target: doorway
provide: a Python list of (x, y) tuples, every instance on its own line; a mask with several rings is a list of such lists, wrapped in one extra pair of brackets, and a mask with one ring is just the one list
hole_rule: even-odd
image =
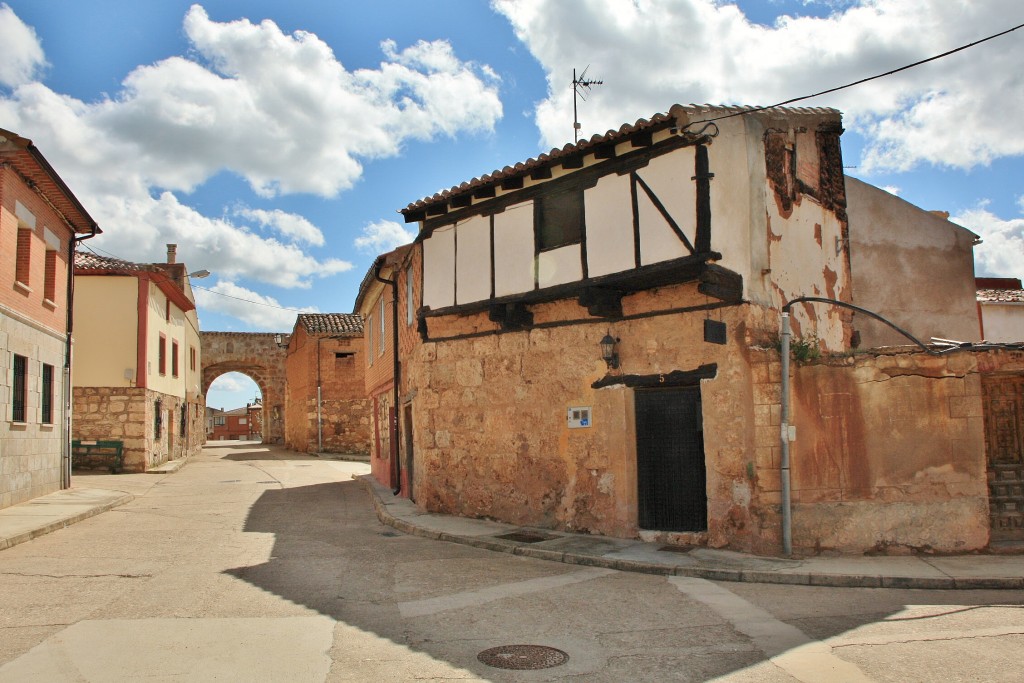
[(409, 403), (404, 406), (404, 434), (405, 466), (408, 492), (408, 496), (411, 501), (415, 502), (413, 485), (414, 480), (413, 421), (412, 403)]
[(983, 408), (992, 540), (1024, 540), (1024, 375), (982, 375)]
[(648, 530), (698, 532), (707, 530), (707, 497), (701, 395), (699, 386), (635, 390), (637, 449), (639, 528)]

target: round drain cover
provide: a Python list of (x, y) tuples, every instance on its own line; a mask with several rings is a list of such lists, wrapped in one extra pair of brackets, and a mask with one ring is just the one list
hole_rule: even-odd
[(551, 647), (535, 645), (506, 645), (484, 650), (478, 654), (478, 660), (491, 667), (516, 670), (533, 670), (551, 668), (561, 665), (568, 661), (569, 655), (562, 651)]

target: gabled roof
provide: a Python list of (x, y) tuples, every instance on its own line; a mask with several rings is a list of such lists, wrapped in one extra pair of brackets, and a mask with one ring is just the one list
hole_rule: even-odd
[(68, 187), (37, 148), (33, 145), (32, 141), (0, 127), (0, 162), (8, 164), (23, 178), (41, 193), (77, 234), (98, 234), (103, 232)]
[(384, 254), (379, 255), (371, 265), (360, 284), (354, 306), (354, 310), (359, 311), (365, 298), (368, 295), (372, 285), (377, 282), (376, 275), (385, 266), (394, 266), (401, 263), (412, 248), (412, 244), (404, 245)]
[(75, 251), (75, 268), (76, 272), (111, 273), (109, 274), (120, 273), (131, 274), (144, 271), (155, 271), (153, 267), (148, 264), (135, 263), (112, 257), (103, 256), (91, 252)]
[(297, 324), (302, 326), (308, 334), (342, 334), (363, 335), (363, 321), (361, 316), (357, 314), (327, 313), (317, 314), (306, 313), (298, 315)]
[(167, 264), (141, 264), (84, 251), (75, 251), (74, 273), (75, 277), (89, 276), (124, 275), (149, 279), (181, 310), (187, 312), (195, 309), (195, 304), (183, 290), (164, 270)]
[(671, 107), (668, 113), (657, 113), (649, 119), (642, 118), (631, 124), (626, 123), (619, 128), (563, 147), (484, 175), (411, 203), (400, 211), (407, 223), (446, 213), (448, 202), (453, 209), (469, 206), (472, 198), (493, 197), (496, 189), (514, 189), (521, 186), (522, 179), (528, 176), (534, 179), (550, 178), (550, 167), (575, 161), (581, 164), (583, 155), (594, 154), (598, 158), (613, 158), (615, 145), (632, 140), (635, 147), (651, 145), (650, 136), (657, 131), (692, 126), (691, 136), (698, 139), (703, 133), (700, 124), (705, 120), (748, 113), (767, 117), (830, 116), (840, 120), (841, 111), (831, 108), (774, 107), (763, 109), (749, 106), (677, 105)]

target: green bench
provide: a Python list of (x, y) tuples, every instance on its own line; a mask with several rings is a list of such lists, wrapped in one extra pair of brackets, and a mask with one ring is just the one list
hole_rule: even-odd
[(83, 468), (107, 467), (113, 475), (122, 471), (124, 463), (123, 442), (112, 440), (72, 440), (72, 468)]

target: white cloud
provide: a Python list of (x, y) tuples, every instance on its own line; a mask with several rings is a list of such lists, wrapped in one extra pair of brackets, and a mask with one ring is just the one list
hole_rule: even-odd
[[(559, 147), (571, 139), (572, 93), (566, 84), (573, 69), (591, 64), (589, 76), (605, 80), (580, 108), (580, 119), (588, 136), (667, 109), (672, 103), (768, 104), (819, 91), (893, 69), (998, 32), (1018, 22), (1021, 16), (1020, 0), (992, 0), (980, 4), (943, 0), (865, 0), (855, 3), (837, 2), (829, 17), (781, 17), (772, 28), (751, 23), (735, 5), (708, 0), (580, 0), (571, 4), (558, 0), (493, 0), (494, 7), (509, 18), (515, 31), (548, 73), (549, 96), (536, 106), (536, 120), (546, 145)], [(863, 133), (868, 140), (860, 169), (908, 170), (921, 162), (967, 169), (1002, 156), (1024, 154), (1024, 130), (1011, 113), (1024, 109), (1024, 42), (1015, 33), (945, 59), (796, 106), (835, 106), (845, 111), (849, 128)]]
[(283, 332), (290, 332), (294, 325), (298, 313), (315, 313), (320, 311), (315, 307), (302, 307), (295, 310), (283, 308), (274, 297), (265, 296), (229, 281), (220, 280), (213, 287), (202, 289), (193, 284), (196, 303), (205, 310), (228, 315), (243, 321), (253, 330)]
[(255, 221), (264, 227), (273, 228), (285, 236), (298, 241), (317, 246), (321, 246), (325, 244), (322, 232), (313, 224), (302, 216), (278, 210), (269, 211), (265, 210), (241, 207), (235, 210), (235, 215)]
[(374, 254), (386, 253), (400, 246), (411, 243), (417, 235), (412, 231), (408, 230), (395, 221), (381, 220), (364, 226), (362, 235), (354, 240), (355, 247), (362, 251)]
[(980, 236), (984, 242), (974, 248), (977, 276), (1006, 277), (1024, 277), (1024, 218), (1002, 219), (988, 210), (986, 201), (973, 208), (955, 216), (951, 216), (950, 220), (971, 230)]
[(3, 45), (3, 59), (0, 59), (0, 86), (14, 87), (29, 82), (46, 63), (43, 49), (33, 29), (22, 22), (6, 3), (1, 3), (0, 8), (0, 45)]
[(880, 188), (891, 194), (895, 196), (899, 196), (901, 191), (900, 187), (893, 185), (885, 185)]
[[(188, 205), (188, 193), (222, 171), (239, 175), (261, 196), (272, 197), (286, 193), (310, 193), (329, 198), (350, 187), (362, 173), (362, 161), (397, 154), (405, 140), (492, 130), (502, 113), (495, 80), (487, 69), (459, 60), (446, 41), (422, 42), (400, 51), (392, 42), (382, 45), (384, 60), (377, 69), (347, 70), (323, 41), (308, 31), (285, 34), (271, 21), (254, 24), (246, 19), (223, 23), (212, 22), (201, 6), (193, 5), (184, 18), (184, 31), (192, 47), (186, 56), (176, 56), (132, 70), (114, 96), (87, 103), (28, 80), (44, 59), (33, 33), (5, 6), (0, 7), (0, 35), (22, 36), (13, 59), (7, 42), (0, 75), (18, 86), (0, 97), (0, 126), (32, 138), (105, 231), (97, 245), (126, 259), (141, 261), (163, 260), (164, 243), (178, 242), (180, 258), (194, 268), (207, 268), (228, 281), (239, 278), (287, 287), (310, 287), (313, 280), (346, 271), (353, 265), (340, 259), (319, 258), (307, 250), (325, 243), (321, 231), (303, 217), (271, 209), (210, 218)], [(272, 235), (245, 227), (248, 220), (275, 231)]]
[(247, 391), (256, 384), (247, 376), (243, 374), (235, 372), (230, 372), (220, 376), (211, 384), (210, 391), (214, 390), (224, 392), (238, 392)]

